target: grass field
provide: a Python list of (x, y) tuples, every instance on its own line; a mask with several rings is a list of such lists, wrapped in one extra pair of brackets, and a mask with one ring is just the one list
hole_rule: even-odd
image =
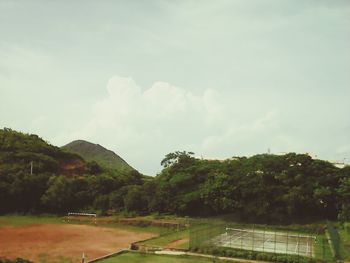
[(189, 247), (189, 230), (182, 230), (184, 231), (180, 231), (170, 232), (160, 236), (159, 237), (144, 241), (145, 242), (140, 242), (140, 244), (144, 244), (152, 246), (168, 247), (182, 249), (188, 249)]
[(344, 224), (344, 227), (339, 228), (338, 231), (341, 242), (340, 243), (340, 254), (341, 258), (346, 260), (350, 260), (350, 222)]
[(215, 259), (211, 259), (199, 257), (187, 256), (179, 256), (161, 255), (149, 254), (134, 252), (126, 252), (126, 253), (100, 261), (98, 263), (126, 263), (130, 262), (135, 263), (207, 263), (211, 262), (211, 263), (215, 262), (219, 263), (228, 262), (221, 260)]
[(325, 235), (323, 234), (321, 234), (317, 236), (315, 246), (315, 258), (319, 259), (323, 259), (326, 261), (333, 261), (333, 255), (327, 239)]

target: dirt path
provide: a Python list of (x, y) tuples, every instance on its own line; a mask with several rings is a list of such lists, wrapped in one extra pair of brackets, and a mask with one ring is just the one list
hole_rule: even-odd
[(54, 262), (59, 260), (59, 258), (71, 258), (73, 262), (79, 262), (83, 251), (86, 255), (88, 260), (108, 254), (123, 248), (128, 248), (130, 243), (152, 237), (156, 234), (148, 233), (138, 233), (127, 230), (116, 229), (92, 226), (84, 225), (66, 225), (45, 224), (41, 225), (33, 225), (17, 227), (0, 227), (0, 256), (12, 259), (18, 257), (26, 258), (36, 262), (40, 262), (45, 258), (46, 262)]
[(189, 239), (187, 238), (183, 238), (185, 239), (181, 239), (173, 241), (166, 245), (165, 248), (176, 248), (181, 245), (187, 243), (185, 242), (189, 242)]

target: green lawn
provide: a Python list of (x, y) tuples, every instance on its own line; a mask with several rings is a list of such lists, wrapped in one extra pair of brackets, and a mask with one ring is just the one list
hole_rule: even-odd
[(143, 242), (141, 242), (141, 244), (145, 244), (153, 246), (165, 246), (170, 243), (181, 239), (186, 239), (188, 240), (187, 242), (176, 247), (177, 248), (187, 249), (189, 248), (189, 230), (185, 230), (181, 231), (177, 231), (168, 233), (160, 236), (156, 238), (151, 239)]
[(316, 240), (315, 247), (315, 256), (317, 259), (321, 259), (327, 261), (333, 261), (334, 258), (329, 244), (327, 239), (325, 235), (324, 234), (322, 235), (318, 235)]
[(161, 255), (149, 254), (134, 252), (126, 252), (126, 253), (100, 261), (98, 263), (130, 263), (128, 262), (137, 263), (207, 263), (212, 262), (210, 263), (216, 262), (220, 263), (227, 262), (222, 260), (203, 258), (201, 257), (185, 256), (177, 256)]
[(343, 228), (339, 228), (338, 231), (340, 239), (340, 255), (342, 259), (350, 260), (350, 222), (346, 223), (345, 223)]

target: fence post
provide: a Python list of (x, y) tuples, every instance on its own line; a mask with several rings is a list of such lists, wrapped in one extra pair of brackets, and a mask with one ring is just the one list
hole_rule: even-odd
[(265, 237), (266, 225), (263, 232), (263, 237), (262, 241), (263, 243), (263, 253), (264, 251), (265, 241)]
[(253, 230), (252, 243), (252, 251), (254, 251), (254, 244), (255, 230), (255, 223), (253, 226)]
[(274, 232), (274, 252), (276, 255), (276, 229)]
[(297, 249), (297, 253), (298, 263), (299, 261), (299, 254), (300, 240), (300, 235), (298, 232), (298, 236)]
[(288, 250), (289, 236), (289, 231), (287, 231), (287, 236), (286, 249), (286, 255), (288, 255)]

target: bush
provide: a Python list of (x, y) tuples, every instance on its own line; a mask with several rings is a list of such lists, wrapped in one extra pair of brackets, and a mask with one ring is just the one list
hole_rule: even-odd
[(259, 252), (244, 250), (230, 248), (220, 247), (211, 247), (205, 246), (207, 247), (195, 247), (191, 248), (191, 251), (201, 253), (207, 254), (211, 254), (217, 256), (233, 257), (238, 258), (242, 258), (252, 260), (270, 261), (284, 263), (307, 263), (316, 262), (314, 259), (306, 257), (294, 255), (275, 254), (266, 252)]
[(345, 223), (344, 226), (347, 233), (350, 234), (350, 223)]

